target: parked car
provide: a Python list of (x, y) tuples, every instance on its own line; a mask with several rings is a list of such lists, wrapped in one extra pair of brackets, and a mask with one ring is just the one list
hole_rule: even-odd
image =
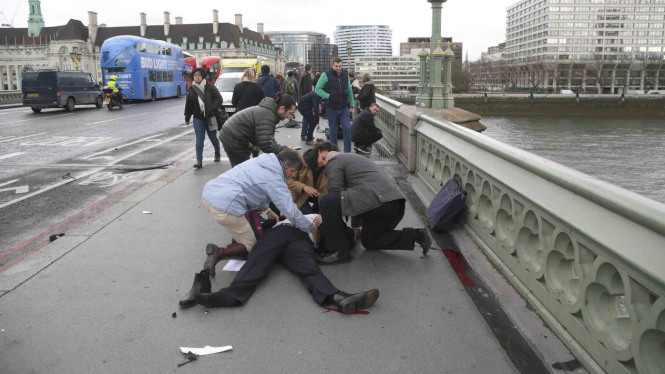
[(661, 90), (651, 90), (646, 94), (651, 95), (658, 95), (665, 94), (665, 91)]
[(560, 92), (560, 94), (565, 95), (575, 95), (575, 92), (573, 90), (563, 89)]
[(91, 104), (96, 105), (100, 109), (103, 105), (103, 94), (99, 86), (93, 79), (91, 74), (79, 71), (43, 71), (39, 72), (25, 72), (22, 77), (23, 106), (31, 107), (34, 113), (38, 113), (45, 108), (64, 108), (68, 111), (73, 111), (76, 105), (86, 105)]
[(233, 73), (224, 73), (220, 75), (215, 84), (219, 91), (223, 99), (223, 106), (226, 111), (230, 115), (235, 112), (236, 108), (232, 104), (232, 100), (234, 88), (237, 83), (239, 83), (240, 78), (243, 76), (244, 72), (235, 72)]

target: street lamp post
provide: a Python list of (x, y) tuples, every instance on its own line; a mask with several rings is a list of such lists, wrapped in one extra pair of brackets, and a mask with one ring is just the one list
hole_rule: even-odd
[(348, 58), (347, 67), (349, 72), (351, 72), (351, 59), (352, 47), (352, 43), (350, 39), (347, 42), (347, 60)]
[(73, 62), (74, 62), (75, 68), (77, 71), (79, 68), (79, 64), (82, 58), (82, 54), (79, 50), (78, 52), (78, 47), (73, 47), (71, 54), (70, 52), (70, 57)]
[(437, 43), (441, 38), (441, 27), (442, 9), (442, 5), (448, 0), (426, 0), (431, 3), (432, 13), (432, 33), (430, 41), (429, 75), (430, 79), (429, 85), (428, 92), (431, 98), (433, 94), (433, 85), (435, 81), (433, 78), (435, 69), (435, 60), (433, 53), (437, 47)]

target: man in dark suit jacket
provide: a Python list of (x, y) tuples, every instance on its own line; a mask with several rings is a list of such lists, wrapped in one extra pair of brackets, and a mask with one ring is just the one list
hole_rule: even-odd
[(383, 138), (382, 131), (375, 126), (374, 118), (380, 109), (378, 104), (371, 104), (370, 107), (362, 111), (354, 120), (351, 129), (352, 139), (355, 144), (354, 150), (360, 153), (371, 154), (371, 145)]
[(313, 90), (312, 74), (311, 71), (312, 69), (310, 63), (305, 66), (305, 73), (300, 76), (299, 83), (298, 91), (301, 97), (305, 95)]
[(414, 250), (415, 242), (421, 246), (425, 255), (432, 244), (426, 228), (405, 228), (401, 230), (394, 230), (404, 216), (406, 200), (401, 193), (376, 164), (368, 158), (353, 154), (342, 154), (330, 151), (326, 158), (326, 171), (329, 181), (329, 192), (321, 198), (320, 207), (323, 223), (322, 228), (327, 241), (326, 248), (331, 253), (318, 257), (319, 264), (332, 265), (351, 261), (350, 251), (356, 245), (345, 236), (346, 226), (342, 216), (349, 216), (362, 219), (361, 242), (366, 249), (399, 250)]

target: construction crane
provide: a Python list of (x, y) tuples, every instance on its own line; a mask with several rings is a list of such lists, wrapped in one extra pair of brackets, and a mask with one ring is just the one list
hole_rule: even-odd
[(15, 19), (18, 12), (20, 8), (22, 0), (18, 0), (15, 4), (16, 8), (16, 10), (11, 18), (12, 19), (8, 19), (5, 13), (9, 7), (9, 5), (5, 7), (1, 12), (0, 10), (0, 22), (2, 22), (1, 27), (6, 27), (13, 28), (14, 19)]

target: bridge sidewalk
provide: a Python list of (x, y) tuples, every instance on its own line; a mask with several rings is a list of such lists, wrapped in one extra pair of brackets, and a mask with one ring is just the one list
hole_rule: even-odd
[[(231, 167), (228, 163), (215, 164), (205, 160), (203, 170), (192, 170), (193, 159), (188, 160), (123, 200), (103, 214), (47, 246), (39, 252), (0, 275), (0, 359), (4, 371), (14, 373), (76, 373), (161, 372), (174, 371), (183, 358), (177, 347), (234, 346), (232, 351), (204, 357), (177, 370), (187, 372), (222, 369), (229, 372), (313, 373), (326, 371), (368, 373), (513, 373), (517, 372), (441, 251), (436, 250), (424, 257), (420, 251), (366, 251), (358, 244), (351, 263), (322, 269), (339, 289), (354, 292), (378, 288), (382, 294), (368, 315), (345, 315), (326, 311), (314, 303), (299, 280), (278, 264), (246, 305), (231, 309), (208, 309), (198, 306), (182, 311), (177, 302), (189, 289), (194, 273), (202, 268), (206, 242), (227, 243), (231, 240), (201, 204), (201, 192), (205, 183)], [(281, 128), (276, 136), (280, 144), (304, 145), (299, 138), (300, 130)], [(409, 203), (402, 226), (423, 226), (423, 222)], [(213, 290), (229, 284), (236, 273), (220, 271), (213, 281)], [(16, 281), (27, 271), (36, 274), (18, 285)], [(204, 157), (212, 159), (210, 147)]]

